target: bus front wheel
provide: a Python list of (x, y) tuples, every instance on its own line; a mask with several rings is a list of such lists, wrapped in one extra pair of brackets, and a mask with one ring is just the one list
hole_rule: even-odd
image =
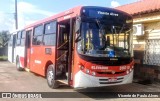
[(46, 75), (48, 85), (50, 88), (55, 89), (59, 87), (59, 85), (58, 81), (55, 80), (54, 70), (54, 68), (55, 70), (54, 65), (49, 65), (47, 71), (47, 77)]

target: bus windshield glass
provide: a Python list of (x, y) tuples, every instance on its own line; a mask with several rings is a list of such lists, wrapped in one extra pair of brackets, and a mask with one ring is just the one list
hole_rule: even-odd
[[(107, 18), (104, 18), (100, 16), (96, 17), (95, 18), (95, 14), (93, 14), (94, 16), (85, 17), (82, 19), (81, 26), (81, 32), (80, 30), (81, 35), (81, 39), (78, 43), (77, 49), (78, 51), (78, 53), (89, 56), (98, 57), (130, 57), (131, 47), (131, 34), (132, 28), (130, 25), (131, 22), (125, 22), (131, 20), (132, 22), (131, 18), (129, 19), (125, 19), (125, 17), (121, 18), (118, 18), (120, 14), (116, 13), (114, 14), (118, 14), (109, 18), (112, 18), (123, 19), (123, 21), (119, 22), (119, 20), (109, 20), (108, 22)], [(107, 13), (102, 13), (106, 15)], [(128, 17), (127, 15), (126, 17)], [(98, 15), (98, 12), (97, 13)]]

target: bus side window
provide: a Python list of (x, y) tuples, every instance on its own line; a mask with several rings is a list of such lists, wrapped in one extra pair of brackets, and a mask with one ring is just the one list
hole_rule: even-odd
[(43, 25), (40, 25), (34, 28), (33, 40), (32, 44), (35, 45), (41, 45), (42, 41), (43, 33)]
[(17, 34), (17, 42), (16, 43), (18, 47), (21, 43), (21, 32), (20, 30)]
[[(60, 27), (59, 38), (58, 42), (59, 40), (58, 44), (59, 42), (59, 46), (60, 46), (67, 42), (69, 38), (69, 26), (70, 28), (69, 24), (65, 23), (67, 24), (61, 24)], [(67, 44), (63, 45), (66, 46)], [(67, 47), (68, 47), (69, 46), (67, 46)]]
[(55, 46), (56, 42), (56, 28), (57, 24), (56, 26), (56, 21), (51, 21), (53, 22), (46, 23), (45, 26), (45, 31), (44, 35), (43, 44), (49, 46)]
[(26, 33), (27, 32), (23, 31), (22, 31), (21, 35), (22, 33), (21, 38), (21, 46), (24, 46), (25, 44), (25, 39)]

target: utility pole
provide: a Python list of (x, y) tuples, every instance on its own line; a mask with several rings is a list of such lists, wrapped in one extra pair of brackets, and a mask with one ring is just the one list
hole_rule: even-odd
[(18, 14), (17, 7), (17, 0), (15, 0), (15, 28), (18, 29), (18, 15), (17, 12)]

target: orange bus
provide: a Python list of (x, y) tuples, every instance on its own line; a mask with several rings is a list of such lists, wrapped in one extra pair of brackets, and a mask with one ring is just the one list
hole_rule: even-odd
[(16, 62), (16, 66), (18, 70), (22, 70), (26, 69), (32, 72), (46, 77), (49, 87), (54, 88), (59, 88), (60, 82), (65, 83), (75, 88), (94, 87), (117, 85), (131, 83), (133, 78), (133, 66), (134, 64), (132, 48), (132, 28), (133, 22), (132, 17), (128, 14), (124, 12), (111, 8), (91, 6), (79, 6), (42, 20), (28, 26), (21, 30), (17, 31), (17, 43), (15, 51)]

